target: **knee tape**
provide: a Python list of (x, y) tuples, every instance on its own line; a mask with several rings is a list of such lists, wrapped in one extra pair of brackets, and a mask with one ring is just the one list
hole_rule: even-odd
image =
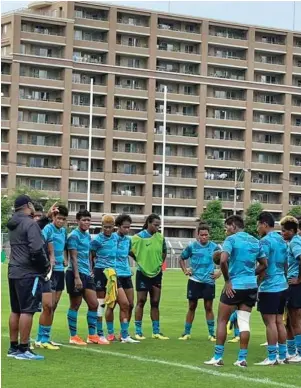
[(251, 313), (250, 312), (238, 310), (237, 313), (237, 319), (238, 327), (240, 332), (250, 332), (250, 317)]
[(102, 317), (104, 314), (105, 305), (104, 303), (104, 299), (98, 299), (98, 303), (97, 314), (98, 317)]

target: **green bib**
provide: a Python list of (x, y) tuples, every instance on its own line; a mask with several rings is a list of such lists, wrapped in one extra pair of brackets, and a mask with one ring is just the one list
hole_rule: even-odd
[(149, 277), (154, 277), (160, 273), (163, 262), (163, 237), (161, 233), (156, 233), (149, 238), (142, 238), (138, 235), (134, 235), (131, 240), (132, 244), (131, 250), (135, 256), (135, 260), (138, 264), (139, 268), (143, 274)]

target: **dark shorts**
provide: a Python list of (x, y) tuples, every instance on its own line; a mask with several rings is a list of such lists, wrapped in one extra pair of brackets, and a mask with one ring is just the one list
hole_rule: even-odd
[(104, 269), (96, 268), (94, 268), (94, 280), (96, 287), (96, 291), (103, 292), (105, 292), (106, 291), (107, 279), (104, 273)]
[(297, 309), (301, 309), (301, 284), (297, 284), (299, 285), (290, 285), (287, 292), (287, 306), (288, 308)]
[(160, 288), (162, 287), (162, 275), (163, 277), (162, 270), (159, 274), (152, 278), (148, 277), (145, 275), (139, 270), (137, 270), (136, 273), (136, 291), (151, 291), (153, 287)]
[(67, 293), (71, 296), (79, 296), (83, 295), (84, 291), (88, 289), (91, 290), (95, 291), (96, 289), (93, 277), (81, 273), (79, 274), (83, 285), (83, 288), (80, 290), (75, 289), (74, 282), (74, 275), (73, 271), (66, 270), (66, 283)]
[(220, 302), (223, 303), (227, 305), (236, 306), (245, 305), (251, 308), (255, 306), (257, 299), (257, 293), (258, 289), (256, 287), (255, 289), (237, 290), (235, 290), (235, 293), (233, 298), (229, 298), (224, 292), (222, 293), (220, 298)]
[(52, 284), (51, 280), (47, 280), (47, 281), (43, 279), (41, 279), (40, 282), (41, 282), (42, 294), (47, 293), (51, 293), (53, 292), (52, 288)]
[(287, 296), (287, 290), (283, 290), (285, 291), (277, 292), (259, 292), (258, 295), (258, 301), (257, 305), (258, 311), (262, 314), (275, 314), (280, 315), (284, 314)]
[(193, 280), (189, 279), (188, 281), (187, 288), (187, 299), (190, 300), (196, 300), (200, 299), (209, 300), (213, 300), (215, 297), (215, 285), (213, 285), (206, 283), (197, 282)]
[(42, 286), (40, 278), (34, 291), (35, 278), (24, 278), (20, 279), (8, 279), (11, 309), (12, 312), (18, 314), (22, 313), (33, 314), (41, 310), (42, 294)]
[(127, 289), (132, 289), (133, 287), (132, 279), (131, 276), (127, 276), (129, 277), (118, 277), (117, 280), (117, 284), (118, 288)]
[(64, 290), (65, 286), (65, 275), (64, 271), (53, 271), (51, 278), (51, 287), (53, 291), (59, 292)]

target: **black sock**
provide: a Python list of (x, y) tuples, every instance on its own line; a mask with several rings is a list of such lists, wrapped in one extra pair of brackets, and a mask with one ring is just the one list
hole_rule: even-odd
[(24, 353), (29, 350), (29, 344), (27, 343), (25, 344), (20, 344), (19, 346), (19, 350), (23, 353)]
[(10, 348), (16, 350), (18, 350), (18, 341), (11, 341), (10, 344)]

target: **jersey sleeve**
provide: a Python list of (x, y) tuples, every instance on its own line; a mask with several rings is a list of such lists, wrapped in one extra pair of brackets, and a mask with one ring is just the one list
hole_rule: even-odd
[(78, 248), (78, 239), (76, 235), (72, 234), (68, 237), (67, 242), (67, 249), (70, 250), (77, 250)]
[(213, 243), (213, 252), (221, 251), (222, 247), (221, 249), (221, 246), (213, 242), (212, 245)]
[(184, 260), (188, 260), (192, 255), (192, 245), (190, 244), (182, 251), (181, 255), (181, 259)]
[(46, 225), (42, 231), (42, 235), (45, 242), (46, 243), (53, 243), (53, 231), (51, 227), (50, 228), (50, 224), (49, 224), (47, 225)]
[(258, 258), (261, 258), (266, 257), (268, 259), (270, 255), (271, 250), (271, 246), (270, 242), (267, 239), (263, 239), (259, 241), (259, 251)]
[(90, 250), (96, 252), (98, 248), (99, 249), (101, 247), (101, 243), (98, 238), (99, 237), (96, 237), (92, 240), (91, 238), (90, 245)]
[(299, 261), (301, 261), (301, 238), (300, 241), (292, 241), (290, 245), (290, 249), (292, 253), (294, 258)]
[(233, 237), (231, 236), (229, 237), (227, 237), (224, 242), (222, 246), (222, 252), (228, 253), (228, 255), (231, 255), (232, 251), (233, 251), (234, 245)]

